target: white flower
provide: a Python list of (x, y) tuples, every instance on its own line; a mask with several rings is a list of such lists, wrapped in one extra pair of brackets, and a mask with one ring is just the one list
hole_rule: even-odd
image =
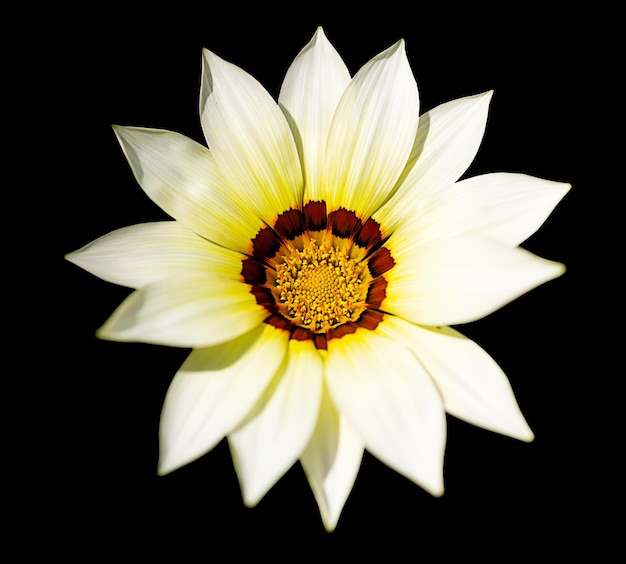
[(101, 338), (193, 348), (167, 393), (161, 420), (159, 473), (168, 473), (200, 457), (227, 436), (246, 505), (254, 505), (297, 460), (301, 462), (317, 500), (326, 529), (333, 530), (357, 474), (364, 449), (436, 496), (443, 494), (442, 470), (446, 433), (446, 412), (479, 426), (526, 441), (534, 439), (502, 370), (481, 348), (449, 326), (480, 319), (538, 285), (562, 274), (564, 266), (533, 255), (518, 246), (542, 224), (570, 186), (520, 174), (496, 173), (459, 180), (475, 156), (484, 133), (491, 92), (442, 104), (419, 117), (419, 96), (402, 41), (370, 60), (353, 78), (320, 28), (290, 66), (277, 102), (247, 73), (205, 49), (200, 105), (202, 126), (209, 148), (171, 131), (115, 126), (116, 133), (140, 186), (175, 220), (136, 225), (110, 232), (67, 258), (105, 280), (135, 289), (98, 332)]

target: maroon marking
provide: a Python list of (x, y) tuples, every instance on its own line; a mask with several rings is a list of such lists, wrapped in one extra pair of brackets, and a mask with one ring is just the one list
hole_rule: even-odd
[(263, 285), (267, 280), (267, 273), (265, 267), (255, 259), (251, 258), (246, 258), (243, 260), (241, 273), (246, 283), (253, 285)]
[(389, 251), (386, 247), (381, 247), (374, 252), (368, 259), (368, 268), (373, 278), (380, 276), (391, 269), (395, 264), (395, 262)]
[(345, 323), (329, 330), (327, 334), (327, 340), (335, 339), (336, 338), (340, 338), (346, 335), (354, 333), (359, 328), (358, 322), (353, 322), (349, 323)]
[(387, 282), (384, 277), (380, 277), (370, 282), (366, 298), (366, 304), (369, 306), (367, 307), (378, 308), (386, 297), (386, 292)]
[(303, 212), (298, 209), (290, 209), (279, 215), (274, 225), (274, 230), (278, 235), (287, 240), (292, 240), (304, 233), (305, 229), (305, 220)]
[(374, 330), (383, 319), (384, 314), (380, 311), (371, 309), (366, 309), (361, 315), (355, 324), (357, 324), (365, 328), (370, 330)]
[(310, 201), (303, 207), (303, 213), (307, 229), (310, 231), (318, 231), (325, 230), (327, 226), (327, 218), (326, 203), (322, 201)]
[(345, 208), (340, 208), (328, 214), (328, 223), (330, 224), (333, 234), (342, 238), (351, 238), (362, 225), (362, 222), (354, 212), (346, 210)]
[(327, 350), (327, 335), (324, 333), (317, 333), (314, 337), (314, 343), (317, 349), (320, 350)]
[(376, 310), (369, 309), (362, 312), (362, 313), (356, 321), (351, 323), (346, 323), (330, 330), (326, 339), (330, 340), (336, 338), (340, 338), (346, 335), (355, 333), (360, 326), (369, 330), (374, 330), (382, 320), (384, 314)]
[(278, 313), (274, 313), (265, 319), (265, 323), (273, 326), (279, 329), (289, 331), (291, 334), (291, 328), (295, 325), (287, 319)]
[(327, 333), (316, 333), (303, 327), (300, 327), (278, 313), (274, 313), (264, 320), (275, 328), (289, 332), (290, 337), (288, 338), (300, 341), (312, 340), (315, 346), (319, 350), (327, 350), (329, 340), (340, 338), (346, 335), (355, 333), (361, 327), (370, 330), (374, 330), (382, 320), (384, 315), (382, 312), (375, 310), (365, 310), (355, 322), (345, 323), (329, 330)]
[(381, 242), (382, 236), (379, 223), (371, 218), (369, 218), (362, 226), (355, 237), (355, 243), (363, 248), (370, 249)]
[(268, 258), (273, 257), (279, 249), (281, 245), (281, 240), (273, 230), (269, 227), (265, 227), (260, 230), (252, 241), (253, 249), (252, 253), (254, 257), (263, 262)]
[(314, 340), (315, 333), (306, 328), (294, 325), (291, 331), (291, 337), (289, 338), (300, 341), (310, 340)]
[(266, 287), (262, 286), (253, 286), (250, 291), (254, 296), (257, 302), (257, 304), (265, 308), (268, 312), (273, 314), (278, 312), (278, 307), (270, 289)]

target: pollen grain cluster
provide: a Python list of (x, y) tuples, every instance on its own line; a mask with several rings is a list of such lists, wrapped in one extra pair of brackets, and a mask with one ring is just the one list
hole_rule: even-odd
[(356, 315), (362, 311), (363, 293), (362, 282), (360, 277), (363, 267), (355, 260), (347, 256), (344, 250), (323, 245), (320, 246), (312, 239), (302, 250), (291, 248), (283, 257), (283, 262), (276, 266), (276, 292), (284, 312), (297, 324), (316, 332), (323, 332), (339, 324), (354, 320)]

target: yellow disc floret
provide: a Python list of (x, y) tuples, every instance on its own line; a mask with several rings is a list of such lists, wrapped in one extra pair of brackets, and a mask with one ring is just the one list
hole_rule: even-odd
[(361, 278), (363, 267), (356, 261), (348, 257), (343, 250), (323, 245), (319, 246), (312, 240), (301, 250), (290, 247), (282, 257), (284, 262), (277, 264), (275, 287), (281, 305), (287, 315), (299, 325), (317, 332), (323, 332), (339, 324), (354, 320), (363, 309), (364, 291)]

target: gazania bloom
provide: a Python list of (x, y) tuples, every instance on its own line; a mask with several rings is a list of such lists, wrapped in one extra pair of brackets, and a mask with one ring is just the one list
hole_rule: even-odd
[(535, 287), (564, 273), (563, 265), (537, 257), (518, 246), (542, 224), (570, 186), (521, 174), (493, 173), (460, 180), (476, 154), (485, 129), (491, 92), (447, 102), (420, 116), (418, 90), (401, 40), (368, 62), (352, 77), (320, 28), (288, 69), (277, 103), (251, 75), (205, 49), (199, 110), (208, 148), (172, 131), (115, 126), (120, 143), (141, 188), (175, 220), (136, 225), (112, 231), (67, 258), (100, 278), (135, 289), (97, 333), (104, 339), (153, 343), (193, 349), (168, 389), (161, 418), (159, 473), (166, 474), (198, 458), (227, 436), (246, 505), (253, 506), (298, 459), (314, 491), (326, 529), (333, 530), (357, 475), (364, 449), (435, 496), (443, 494), (442, 468), (446, 436), (446, 412), (478, 426), (525, 441), (534, 437), (519, 409), (506, 376), (488, 354), (450, 326), (479, 319)]

